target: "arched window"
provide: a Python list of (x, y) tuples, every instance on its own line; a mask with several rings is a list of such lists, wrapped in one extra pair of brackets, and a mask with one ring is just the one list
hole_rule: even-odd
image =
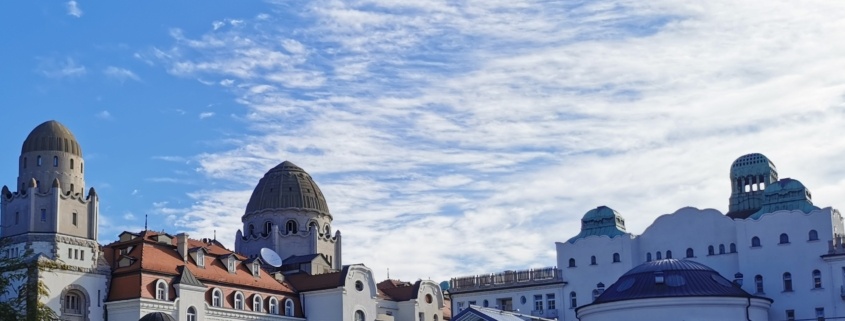
[(816, 289), (821, 289), (822, 287), (821, 274), (819, 270), (815, 270), (812, 272), (813, 284), (813, 288)]
[(78, 226), (78, 215), (75, 211), (73, 214), (72, 212), (72, 223), (74, 226)]
[(729, 248), (730, 249), (730, 253), (737, 253), (737, 251), (736, 244), (734, 243), (730, 243)]
[(666, 253), (666, 259), (672, 259), (672, 254), (671, 250), (667, 250)]
[(686, 251), (686, 257), (689, 258), (693, 258), (694, 256), (694, 250), (692, 248), (688, 248)]
[(755, 277), (755, 281), (756, 293), (764, 293), (763, 281), (763, 277), (760, 275), (756, 275)]
[(659, 250), (658, 252), (657, 250), (655, 258), (658, 260), (661, 260), (662, 258), (662, 254)]
[(259, 294), (254, 294), (253, 297), (253, 303), (252, 310), (255, 312), (262, 312), (263, 310), (263, 301)]
[(576, 294), (573, 290), (573, 292), (570, 292), (570, 308), (574, 308), (573, 309), (577, 307), (577, 299)]
[(761, 247), (761, 245), (759, 237), (754, 236), (751, 240), (751, 247)]
[(223, 307), (223, 296), (222, 291), (216, 288), (212, 290), (212, 306), (215, 307)]
[(234, 300), (233, 305), (234, 309), (239, 310), (244, 310), (244, 297), (242, 293), (237, 291), (234, 295)]
[(58, 158), (59, 157), (55, 156), (53, 158), (53, 163), (54, 167), (58, 167), (58, 162), (59, 164)]
[(70, 164), (69, 162), (70, 168), (70, 169), (74, 169), (74, 160), (72, 159), (70, 159)]
[(597, 265), (596, 257), (595, 256), (591, 256), (591, 265)]
[(27, 159), (25, 156), (23, 159), (23, 168), (26, 169), (27, 167)]
[(319, 232), (318, 223), (312, 221), (312, 222), (309, 223), (309, 231), (314, 232)]
[(285, 315), (288, 316), (294, 316), (294, 309), (293, 300), (289, 299), (286, 299), (284, 305), (285, 303)]
[(67, 291), (64, 295), (62, 304), (61, 309), (62, 314), (65, 315), (83, 316), (87, 309), (87, 304), (84, 295), (80, 291), (76, 289), (72, 289)]
[(364, 312), (360, 310), (356, 310), (355, 314), (354, 315), (354, 321), (365, 321), (365, 317)]
[(811, 241), (815, 241), (819, 239), (818, 236), (818, 232), (815, 230), (811, 230), (809, 231), (808, 240)]
[(249, 232), (248, 233), (249, 236), (255, 236), (255, 226), (252, 224), (251, 223), (248, 227)]
[(785, 233), (781, 233), (780, 236), (779, 240), (780, 240), (779, 244), (788, 244), (789, 242), (789, 238), (787, 234)]
[(646, 261), (649, 262), (653, 261), (652, 260), (652, 255), (649, 251), (649, 253), (647, 253), (646, 257)]
[(568, 263), (568, 267), (576, 267), (576, 263), (574, 258), (570, 258)]
[(792, 281), (791, 274), (787, 272), (783, 274), (783, 291), (793, 291), (792, 286)]
[(288, 220), (286, 224), (286, 233), (289, 234), (296, 234), (298, 233), (298, 229), (297, 222), (294, 220)]
[(84, 170), (83, 166), (83, 163), (80, 163), (80, 173), (84, 173), (83, 168)]
[(197, 314), (196, 309), (192, 306), (187, 309), (187, 321), (197, 321)]
[(330, 226), (327, 223), (324, 228), (326, 237), (329, 237), (331, 234)]
[(272, 228), (272, 222), (270, 221), (266, 221), (264, 224), (264, 235), (266, 236), (271, 234)]
[(433, 321), (437, 321), (439, 320), (438, 315), (434, 314), (433, 317)]
[(619, 253), (614, 253), (612, 259), (613, 257), (613, 262), (616, 263), (621, 261), (620, 258), (620, 257)]
[(157, 280), (156, 283), (156, 299), (158, 300), (162, 300), (167, 301), (168, 299), (168, 287), (167, 283), (163, 280)]
[(279, 314), (278, 307), (278, 302), (276, 298), (271, 296), (268, 300), (268, 313), (271, 314), (275, 315)]
[(73, 183), (71, 183), (70, 186), (70, 191), (72, 195), (75, 191), (75, 187)]
[(42, 158), (39, 154), (39, 156), (37, 156), (37, 166), (39, 166), (39, 168), (42, 164)]
[(719, 254), (724, 254), (726, 253), (726, 249), (724, 245), (725, 244), (720, 244), (719, 247)]
[(714, 247), (711, 245), (709, 246), (708, 247), (708, 255), (714, 255), (715, 253)]

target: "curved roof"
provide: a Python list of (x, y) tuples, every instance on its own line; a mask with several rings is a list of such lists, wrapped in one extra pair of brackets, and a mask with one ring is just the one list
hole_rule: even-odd
[(800, 210), (805, 213), (820, 209), (813, 205), (811, 192), (799, 181), (789, 178), (785, 178), (765, 187), (763, 198), (763, 204), (759, 210), (749, 216), (750, 219), (758, 219), (764, 214), (774, 212), (780, 210)]
[(270, 209), (296, 208), (313, 210), (330, 215), (329, 209), (322, 193), (309, 174), (296, 165), (288, 161), (285, 161), (270, 170), (260, 179), (251, 196), (246, 208), (245, 215), (263, 210)]
[(576, 240), (590, 236), (603, 236), (614, 237), (627, 233), (624, 223), (624, 218), (616, 211), (606, 206), (600, 206), (587, 212), (582, 219), (582, 225), (580, 233), (567, 241), (573, 244)]
[(645, 263), (630, 270), (619, 278), (616, 282), (609, 287), (595, 300), (593, 304), (649, 298), (678, 297), (697, 297), (706, 296), (729, 297), (752, 297), (752, 295), (746, 292), (711, 268), (703, 264), (689, 260), (665, 259)]
[(176, 321), (173, 317), (167, 314), (160, 312), (154, 312), (146, 315), (140, 319), (138, 320), (141, 321)]
[(40, 151), (58, 151), (67, 152), (82, 157), (82, 151), (74, 135), (62, 124), (54, 120), (50, 120), (39, 125), (32, 130), (23, 143), (21, 153)]
[(749, 175), (758, 175), (772, 171), (776, 179), (777, 174), (776, 165), (764, 155), (759, 153), (750, 153), (740, 157), (733, 162), (731, 166), (731, 177), (739, 177)]

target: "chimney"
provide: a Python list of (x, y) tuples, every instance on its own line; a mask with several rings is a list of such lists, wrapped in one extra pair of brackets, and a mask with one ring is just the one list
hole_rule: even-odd
[(181, 234), (176, 235), (177, 243), (177, 249), (178, 253), (182, 256), (183, 259), (186, 263), (188, 260), (188, 234), (184, 233), (179, 233)]
[(279, 282), (284, 282), (284, 274), (280, 272), (275, 272), (273, 273), (272, 273), (274, 278)]

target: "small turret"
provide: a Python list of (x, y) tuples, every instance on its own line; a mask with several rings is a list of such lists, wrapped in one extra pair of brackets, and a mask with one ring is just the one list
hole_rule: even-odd
[(52, 183), (52, 188), (58, 188), (60, 187), (60, 183), (58, 178), (54, 178), (53, 182)]

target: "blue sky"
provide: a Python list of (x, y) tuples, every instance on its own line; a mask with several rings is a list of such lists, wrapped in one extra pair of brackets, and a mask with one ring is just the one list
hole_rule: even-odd
[(577, 235), (582, 214), (603, 204), (622, 212), (630, 231), (640, 233), (658, 216), (685, 206), (726, 210), (729, 193), (728, 168), (733, 159), (750, 152), (763, 152), (777, 164), (781, 177), (798, 178), (812, 190), (817, 206), (836, 206), (845, 188), (840, 162), (845, 155), (845, 140), (839, 139), (845, 113), (845, 6), (829, 1), (709, 1), (703, 4), (680, 1), (397, 1), (195, 1), (130, 3), (82, 1), (50, 2), (11, 1), (0, 4), (1, 74), (5, 80), (0, 93), (6, 139), (1, 141), (0, 178), (7, 186), (15, 182), (18, 150), (29, 131), (44, 120), (56, 119), (68, 126), (81, 142), (86, 160), (86, 181), (101, 193), (101, 242), (111, 242), (121, 230), (140, 230), (148, 213), (151, 228), (209, 238), (216, 229), (218, 238), (231, 245), (252, 188), (266, 170), (287, 159), (309, 171), (321, 187), (344, 238), (344, 263), (364, 262), (382, 278), (389, 267), (392, 277), (445, 279), (466, 274), (555, 265), (553, 243)]

